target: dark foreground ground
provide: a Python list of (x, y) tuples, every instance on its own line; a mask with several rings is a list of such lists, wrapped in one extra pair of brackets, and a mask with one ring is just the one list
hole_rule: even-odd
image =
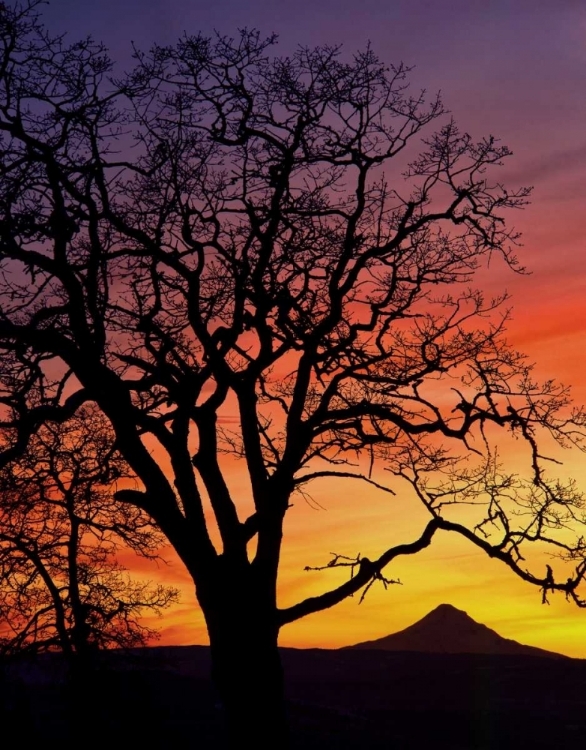
[[(586, 736), (586, 660), (556, 660), (522, 657), (283, 649), (294, 746), (306, 750), (380, 750), (436, 750), (534, 750), (541, 747), (556, 750), (582, 747)], [(126, 654), (108, 654), (94, 680), (91, 692), (75, 695), (76, 707), (72, 712), (59, 660), (50, 656), (33, 663), (4, 667), (1, 677), (1, 734), (12, 739), (12, 747), (85, 747), (217, 750), (224, 746), (221, 711), (209, 679), (209, 653), (205, 647), (161, 648)]]

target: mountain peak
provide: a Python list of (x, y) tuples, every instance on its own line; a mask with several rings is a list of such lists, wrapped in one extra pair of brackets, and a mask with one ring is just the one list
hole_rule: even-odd
[(453, 614), (463, 615), (470, 619), (467, 613), (463, 610), (461, 610), (452, 605), (448, 603), (442, 603), (428, 613), (425, 617), (430, 617), (436, 615), (455, 615)]
[(376, 640), (364, 642), (348, 647), (352, 649), (377, 649), (391, 651), (402, 651), (457, 654), (458, 653), (508, 655), (526, 655), (563, 658), (561, 655), (521, 644), (513, 640), (504, 638), (488, 627), (475, 621), (464, 611), (457, 608), (450, 604), (444, 603), (435, 608), (414, 624), (401, 631)]

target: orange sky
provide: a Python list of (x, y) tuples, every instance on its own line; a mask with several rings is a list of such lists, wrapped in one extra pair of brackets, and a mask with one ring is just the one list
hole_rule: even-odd
[[(586, 659), (586, 612), (566, 602), (562, 594), (551, 597), (549, 606), (542, 605), (539, 591), (520, 581), (500, 563), (489, 560), (465, 541), (439, 534), (430, 548), (414, 557), (398, 559), (388, 570), (388, 575), (403, 582), (386, 590), (375, 585), (362, 605), (355, 596), (331, 610), (287, 626), (280, 637), (282, 645), (302, 647), (334, 647), (383, 636), (407, 626), (444, 601), (467, 611), (473, 618), (496, 629), (502, 635), (535, 646)], [(536, 373), (544, 378), (554, 377), (571, 386), (576, 400), (586, 403), (586, 272), (582, 267), (584, 256), (579, 199), (570, 198), (554, 210), (545, 190), (538, 187), (532, 206), (516, 216), (516, 224), (524, 233), (524, 245), (519, 255), (532, 274), (519, 277), (496, 263), (483, 286), (493, 293), (507, 289), (513, 296), (513, 316), (508, 333), (509, 340), (537, 363)], [(395, 499), (353, 481), (322, 482), (313, 492), (314, 508), (298, 498), (287, 520), (280, 589), (281, 603), (285, 606), (341, 582), (345, 571), (304, 572), (304, 566), (327, 563), (330, 552), (376, 556), (392, 544), (416, 539), (426, 519), (405, 487)], [(162, 644), (207, 643), (203, 618), (194, 606), (193, 585), (180, 564), (171, 558), (166, 568), (141, 573), (180, 586), (182, 602), (155, 625), (161, 628)], [(586, 490), (586, 456), (568, 451), (561, 474), (574, 476)], [(231, 485), (246, 495), (246, 481), (241, 464), (230, 466)], [(563, 189), (563, 175), (549, 183), (549, 190)]]
[[(177, 0), (137, 0), (82, 3), (77, 0), (58, 0), (47, 11), (52, 27), (78, 35), (92, 33), (107, 43), (122, 62), (128, 59), (130, 38), (142, 45), (173, 40), (185, 29), (232, 33), (242, 25), (280, 33), (283, 52), (297, 44), (342, 43), (352, 50), (371, 40), (376, 51), (388, 60), (417, 64), (414, 80), (432, 91), (439, 88), (461, 127), (476, 136), (494, 133), (513, 149), (515, 155), (502, 170), (502, 179), (510, 185), (534, 184), (533, 205), (513, 218), (525, 238), (519, 257), (533, 274), (519, 278), (495, 262), (484, 288), (495, 293), (507, 289), (513, 294), (514, 318), (509, 327), (509, 339), (538, 363), (537, 374), (571, 384), (576, 400), (586, 403), (586, 134), (586, 4), (578, 0), (515, 0), (430, 2), (426, 0), (366, 0), (360, 3), (300, 0), (296, 2), (252, 0), (246, 3), (226, 0), (206, 4)], [(539, 592), (515, 579), (505, 567), (487, 559), (464, 542), (443, 535), (416, 557), (399, 559), (387, 573), (404, 581), (386, 592), (376, 586), (361, 606), (356, 598), (283, 629), (282, 645), (332, 647), (385, 635), (409, 625), (441, 602), (450, 602), (504, 635), (529, 644), (586, 658), (586, 612), (566, 603), (562, 595), (553, 596), (549, 607), (541, 605)], [(395, 500), (353, 483), (322, 484), (314, 496), (324, 510), (311, 508), (299, 500), (289, 515), (281, 578), (281, 599), (284, 604), (334, 584), (337, 573), (304, 573), (304, 565), (325, 563), (330, 551), (374, 556), (395, 541), (408, 541), (418, 536), (417, 514), (401, 491)], [(182, 602), (160, 622), (163, 643), (205, 643), (203, 619), (195, 607), (191, 580), (170, 554), (168, 567), (132, 564), (137, 573), (181, 586)], [(575, 476), (586, 490), (586, 456), (568, 453), (563, 471)], [(231, 483), (245, 485), (237, 467), (231, 468)]]
[[(451, 603), (505, 636), (532, 645), (586, 659), (586, 611), (567, 603), (561, 594), (551, 597), (549, 606), (542, 605), (539, 591), (518, 580), (502, 564), (489, 560), (467, 543), (444, 534), (437, 537), (429, 549), (415, 557), (398, 559), (387, 572), (404, 583), (386, 590), (375, 586), (360, 606), (356, 596), (331, 610), (289, 625), (282, 632), (281, 645), (308, 647), (334, 647), (374, 638), (402, 629), (442, 602)], [(486, 278), (485, 288), (496, 293), (506, 288), (513, 295), (513, 317), (507, 334), (511, 342), (536, 362), (536, 373), (543, 378), (554, 377), (571, 386), (577, 402), (586, 403), (586, 272), (584, 264), (584, 215), (580, 210), (581, 193), (553, 206), (547, 191), (563, 190), (565, 174), (536, 189), (532, 206), (513, 218), (524, 234), (524, 247), (518, 252), (532, 274), (519, 277), (497, 264)], [(312, 496), (323, 509), (311, 507), (299, 499), (289, 515), (281, 576), (281, 602), (286, 605), (339, 583), (344, 572), (304, 572), (304, 566), (327, 563), (329, 552), (375, 556), (394, 543), (416, 539), (425, 520), (406, 490), (395, 499), (356, 483), (339, 481), (334, 484), (323, 482)], [(182, 587), (182, 603), (160, 623), (163, 643), (203, 643), (207, 641), (202, 616), (193, 609), (193, 587), (177, 562), (158, 574)], [(562, 473), (575, 477), (586, 490), (586, 456), (573, 452), (565, 454)], [(231, 469), (232, 485), (245, 484), (238, 464)]]

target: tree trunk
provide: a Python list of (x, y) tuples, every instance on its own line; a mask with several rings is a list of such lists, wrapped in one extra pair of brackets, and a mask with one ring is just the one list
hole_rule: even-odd
[(289, 736), (285, 705), (283, 672), (278, 647), (278, 631), (275, 614), (255, 605), (254, 597), (243, 596), (242, 590), (237, 595), (225, 593), (222, 603), (204, 609), (210, 638), (212, 665), (212, 676), (220, 697), (225, 716), (231, 748), (278, 748), (284, 750), (289, 747)]

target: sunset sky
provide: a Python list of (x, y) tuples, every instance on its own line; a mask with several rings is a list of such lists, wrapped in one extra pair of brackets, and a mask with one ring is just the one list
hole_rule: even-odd
[[(513, 294), (514, 315), (508, 338), (537, 363), (537, 374), (571, 384), (576, 402), (586, 402), (586, 128), (586, 3), (582, 0), (329, 0), (213, 0), (53, 0), (43, 15), (52, 31), (67, 31), (72, 38), (89, 34), (105, 42), (121, 69), (130, 67), (131, 41), (140, 47), (173, 41), (185, 31), (234, 34), (244, 26), (280, 34), (279, 52), (286, 54), (299, 45), (342, 44), (349, 53), (370, 42), (383, 60), (416, 66), (411, 78), (414, 87), (438, 90), (462, 129), (478, 137), (493, 133), (515, 152), (499, 175), (508, 185), (535, 185), (531, 207), (511, 218), (525, 236), (518, 256), (532, 273), (520, 278), (496, 263), (485, 285), (493, 293), (506, 289)], [(382, 636), (408, 626), (443, 601), (452, 604), (506, 636), (536, 646), (586, 658), (586, 612), (566, 603), (562, 594), (552, 597), (550, 606), (542, 606), (539, 592), (512, 577), (505, 567), (485, 558), (464, 542), (443, 535), (419, 556), (399, 560), (387, 573), (404, 583), (385, 592), (375, 587), (361, 606), (356, 597), (329, 611), (295, 623), (282, 631), (281, 645), (333, 647)], [(328, 573), (305, 573), (303, 567), (327, 562), (329, 552), (375, 556), (392, 544), (417, 538), (423, 517), (399, 488), (396, 500), (354, 486), (338, 483), (335, 487), (323, 486), (314, 496), (320, 505), (313, 508), (300, 501), (289, 516), (281, 582), (282, 603), (289, 603), (334, 584), (339, 579)], [(139, 566), (141, 575), (174, 583), (183, 589), (182, 603), (160, 622), (163, 643), (206, 643), (204, 622), (196, 609), (190, 577), (172, 557), (167, 567)], [(567, 454), (562, 472), (575, 477), (586, 491), (586, 455)], [(240, 467), (230, 467), (233, 487), (238, 487)]]

